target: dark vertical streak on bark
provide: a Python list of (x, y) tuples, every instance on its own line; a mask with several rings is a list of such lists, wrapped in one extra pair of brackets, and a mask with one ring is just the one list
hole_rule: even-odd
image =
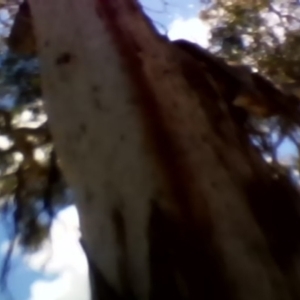
[(152, 205), (152, 210), (149, 228), (150, 252), (150, 264), (154, 280), (152, 292), (150, 298), (152, 300), (168, 299), (177, 300), (188, 299), (192, 300), (205, 299), (234, 299), (227, 287), (227, 283), (223, 279), (223, 272), (222, 263), (214, 250), (211, 246), (210, 237), (208, 231), (202, 228), (203, 232), (198, 232), (201, 230), (186, 220), (182, 220), (176, 219), (162, 211), (157, 204), (153, 200)]
[(108, 283), (97, 266), (93, 261), (84, 242), (81, 238), (80, 243), (84, 252), (85, 252), (88, 263), (89, 269), (89, 273), (92, 298), (91, 300), (120, 300), (123, 299), (119, 296), (117, 294), (113, 289)]
[(287, 280), (290, 292), (294, 300), (299, 299), (300, 295), (298, 276), (292, 271), (295, 266), (295, 259), (297, 260), (300, 250), (300, 239), (299, 234), (300, 230), (299, 203), (299, 194), (296, 190), (291, 182), (285, 177), (280, 175), (278, 179), (264, 178), (261, 176), (248, 185), (247, 189), (248, 201), (250, 208), (268, 243), (270, 251), (281, 271)]
[(111, 217), (114, 228), (116, 240), (117, 244), (119, 248), (119, 252), (118, 265), (120, 280), (122, 287), (123, 295), (125, 299), (134, 299), (134, 297), (130, 285), (129, 277), (130, 275), (128, 271), (127, 251), (126, 232), (126, 226), (124, 218), (120, 209), (115, 208), (112, 213), (112, 217)]

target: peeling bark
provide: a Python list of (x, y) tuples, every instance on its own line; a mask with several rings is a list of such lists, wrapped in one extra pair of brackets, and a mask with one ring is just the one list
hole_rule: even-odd
[[(191, 57), (172, 46), (157, 34), (135, 0), (72, 0), (30, 0), (33, 14), (42, 66), (43, 87), (50, 125), (67, 180), (76, 192), (82, 231), (87, 250), (95, 266), (105, 281), (121, 299), (197, 299), (282, 300), (295, 299), (299, 294), (297, 283), (298, 240), (291, 228), (298, 228), (298, 215), (292, 201), (296, 197), (285, 194), (292, 203), (285, 213), (293, 222), (286, 227), (291, 233), (290, 240), (294, 242), (287, 253), (280, 252), (285, 235), (279, 235), (276, 225), (279, 220), (267, 198), (274, 197), (274, 183), (269, 177), (268, 171), (259, 156), (250, 148), (233, 119), (234, 114), (208, 80), (209, 71)], [(280, 208), (286, 188), (278, 185), (276, 200)], [(227, 97), (233, 97), (234, 87), (226, 93)]]

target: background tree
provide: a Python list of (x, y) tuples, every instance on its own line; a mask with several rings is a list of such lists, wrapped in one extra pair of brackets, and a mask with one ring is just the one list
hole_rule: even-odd
[[(295, 96), (294, 110), (298, 112), (299, 108), (298, 102), (299, 96), (299, 76), (298, 72), (299, 58), (298, 52), (299, 42), (299, 14), (300, 8), (299, 3), (292, 1), (256, 1), (252, 3), (245, 1), (232, 1), (220, 0), (209, 4), (206, 9), (200, 13), (200, 17), (212, 25), (211, 50), (234, 63), (245, 64), (269, 79), (278, 87), (286, 93)], [(259, 122), (255, 121), (256, 126), (265, 128), (263, 134), (260, 130), (259, 135), (254, 135), (255, 142), (272, 163), (278, 166), (278, 148), (284, 143), (288, 143), (295, 153), (295, 158), (287, 165), (291, 172), (299, 173), (299, 123), (297, 119), (282, 115), (278, 118)], [(288, 104), (292, 104), (290, 99)]]
[[(13, 214), (13, 229), (10, 237), (11, 244), (1, 272), (1, 284), (5, 285), (5, 278), (9, 270), (10, 258), (15, 245), (20, 244), (27, 250), (37, 250), (48, 235), (53, 219), (60, 208), (69, 202), (68, 197), (65, 197), (65, 184), (59, 171), (50, 133), (48, 129), (47, 120), (43, 105), (40, 83), (40, 76), (39, 63), (34, 51), (35, 47), (34, 42), (28, 3), (24, 2), (20, 7), (18, 1), (8, 1), (1, 3), (0, 9), (3, 19), (1, 23), (1, 33), (2, 41), (8, 42), (9, 49), (2, 43), (0, 58), (1, 62), (1, 80), (0, 85), (1, 101), (0, 106), (1, 134), (1, 161), (0, 165), (1, 173), (0, 185), (1, 209), (3, 214)], [(10, 30), (13, 18), (16, 18), (12, 30)]]

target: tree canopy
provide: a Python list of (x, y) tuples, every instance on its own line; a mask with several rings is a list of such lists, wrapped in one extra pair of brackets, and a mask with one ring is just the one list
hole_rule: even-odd
[[(299, 45), (300, 6), (298, 1), (260, 0), (252, 2), (235, 0), (237, 1), (218, 0), (207, 4), (205, 9), (200, 12), (200, 18), (211, 25), (210, 49), (216, 54), (224, 58), (232, 64), (241, 64), (250, 66), (254, 72), (258, 72), (266, 78), (271, 80), (274, 85), (286, 93), (295, 96), (294, 111), (299, 112), (299, 102), (295, 99), (299, 99), (299, 56), (298, 51)], [(299, 147), (299, 121), (289, 116), (280, 114), (273, 118), (259, 121), (255, 120), (255, 124), (261, 129), (258, 135), (253, 136), (256, 144), (271, 162), (278, 165), (278, 150), (284, 144), (294, 151), (293, 159), (285, 162), (281, 161), (281, 165), (289, 165), (298, 175)], [(291, 98), (286, 104), (291, 105)]]

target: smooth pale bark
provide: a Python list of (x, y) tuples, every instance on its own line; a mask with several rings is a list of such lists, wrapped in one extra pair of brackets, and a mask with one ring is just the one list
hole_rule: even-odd
[(65, 175), (71, 187), (76, 191), (82, 231), (88, 253), (106, 282), (121, 297), (134, 297), (138, 299), (229, 299), (253, 300), (291, 299), (298, 287), (292, 289), (287, 274), (278, 263), (249, 206), (248, 188), (264, 171), (260, 166), (259, 159), (249, 156), (239, 141), (238, 129), (233, 124), (226, 109), (216, 94), (209, 93), (204, 87), (196, 88), (188, 79), (186, 67), (194, 63), (158, 36), (134, 0), (29, 0), (32, 8), (41, 59), (44, 94), (52, 132)]

